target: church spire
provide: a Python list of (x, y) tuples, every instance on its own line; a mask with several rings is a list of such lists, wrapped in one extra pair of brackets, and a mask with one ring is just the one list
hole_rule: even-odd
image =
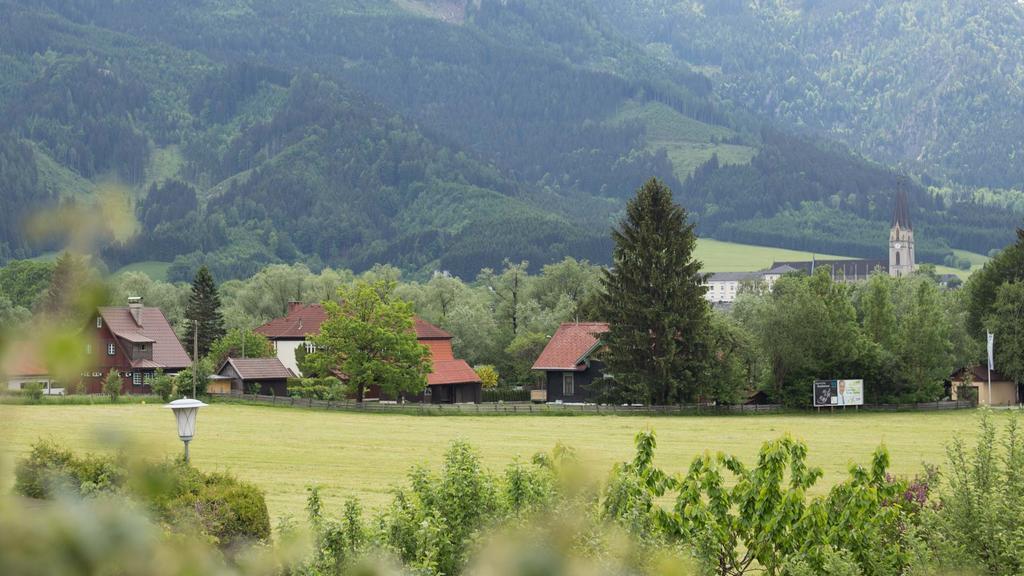
[(892, 226), (907, 230), (912, 230), (909, 207), (906, 190), (905, 177), (899, 177), (897, 184), (896, 204), (895, 206), (892, 219)]

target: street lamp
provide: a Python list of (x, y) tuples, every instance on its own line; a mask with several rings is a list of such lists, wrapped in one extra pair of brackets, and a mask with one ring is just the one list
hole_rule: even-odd
[(183, 441), (185, 450), (185, 462), (189, 463), (189, 443), (192, 439), (195, 432), (198, 409), (208, 405), (196, 399), (183, 398), (172, 402), (165, 407), (173, 410), (177, 423), (179, 437)]

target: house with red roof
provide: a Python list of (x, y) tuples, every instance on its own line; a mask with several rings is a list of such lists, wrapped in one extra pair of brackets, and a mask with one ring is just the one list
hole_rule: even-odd
[(0, 381), (6, 381), (8, 390), (20, 390), (30, 383), (39, 383), (43, 385), (45, 393), (62, 394), (64, 389), (50, 387), (52, 383), (47, 367), (40, 357), (37, 344), (27, 341), (15, 341), (8, 346), (0, 358)]
[(532, 370), (544, 372), (548, 402), (580, 403), (593, 401), (592, 388), (594, 381), (605, 377), (604, 364), (592, 356), (602, 348), (601, 336), (610, 329), (607, 323), (593, 322), (562, 323), (533, 365)]
[[(482, 396), (482, 384), (475, 372), (464, 360), (455, 358), (452, 346), (452, 335), (418, 317), (414, 317), (414, 327), (419, 343), (429, 348), (432, 360), (433, 370), (427, 377), (427, 387), (421, 397), (406, 399), (437, 403), (479, 403)], [(301, 375), (296, 358), (296, 352), (301, 345), (308, 351), (312, 350), (307, 338), (319, 333), (321, 324), (327, 319), (327, 312), (320, 303), (307, 305), (294, 301), (285, 316), (270, 321), (254, 330), (269, 339), (274, 346), (278, 359), (287, 368), (297, 375)]]
[(101, 393), (103, 382), (111, 369), (117, 370), (122, 379), (122, 393), (151, 393), (150, 384), (158, 369), (167, 374), (174, 374), (190, 366), (192, 362), (160, 308), (144, 306), (141, 298), (131, 297), (125, 307), (100, 307), (83, 333), (89, 368), (81, 375), (87, 393)]

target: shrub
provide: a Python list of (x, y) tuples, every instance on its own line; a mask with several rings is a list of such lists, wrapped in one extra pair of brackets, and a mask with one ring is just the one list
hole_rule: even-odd
[(32, 404), (41, 402), (43, 394), (44, 385), (39, 382), (29, 382), (22, 385), (22, 390)]
[(123, 494), (145, 504), (156, 516), (180, 532), (189, 533), (196, 528), (223, 548), (234, 548), (243, 542), (268, 540), (270, 534), (269, 517), (263, 493), (257, 487), (226, 474), (206, 474), (180, 461), (141, 465), (132, 468), (132, 474), (128, 473), (129, 467), (123, 459), (106, 456), (76, 456), (67, 449), (46, 441), (35, 444), (30, 455), (17, 465), (15, 489), (18, 494), (35, 499), (51, 499), (60, 493), (88, 496), (104, 493)]
[(948, 465), (944, 475), (948, 483), (940, 491), (940, 505), (935, 511), (926, 536), (934, 548), (938, 549), (939, 562), (944, 565), (975, 564), (990, 574), (1019, 574), (1024, 572), (1024, 532), (1021, 528), (1024, 524), (1024, 437), (1021, 433), (1016, 415), (1009, 415), (1001, 438), (988, 410), (982, 412), (976, 444), (970, 448), (960, 435), (947, 447)]
[(196, 494), (187, 496), (182, 499), (195, 513), (204, 533), (215, 538), (219, 546), (233, 548), (243, 543), (268, 540), (270, 533), (270, 522), (264, 496), (261, 490), (252, 484), (241, 482), (231, 476), (223, 474), (213, 474), (207, 477)]
[(483, 388), (490, 389), (497, 387), (499, 380), (499, 374), (493, 365), (481, 365), (474, 368), (477, 375), (481, 380)]
[(121, 392), (122, 386), (122, 381), (116, 369), (111, 369), (108, 373), (102, 385), (102, 390), (105, 395), (109, 396), (112, 402), (117, 402)]
[(191, 366), (179, 372), (175, 377), (175, 384), (177, 392), (182, 395), (193, 396), (193, 386), (195, 386), (195, 396), (205, 396), (207, 392), (208, 378), (214, 370), (210, 361), (207, 357), (195, 363), (198, 376), (194, 384), (192, 375), (193, 369)]
[(168, 375), (164, 374), (162, 370), (158, 370), (151, 384), (151, 389), (153, 393), (161, 398), (164, 402), (168, 402), (175, 394), (175, 383), (174, 378)]
[(322, 378), (292, 378), (287, 381), (287, 389), (290, 396), (307, 399), (338, 401), (345, 399), (348, 394), (348, 388), (341, 381), (334, 377), (326, 377)]
[(61, 492), (80, 495), (88, 495), (105, 490), (114, 490), (122, 484), (124, 477), (123, 467), (114, 457), (90, 456), (82, 458), (75, 457), (70, 451), (51, 442), (42, 441), (34, 445), (29, 456), (16, 466), (15, 491), (27, 497), (39, 499), (49, 499)]
[(71, 380), (62, 385), (65, 391), (65, 395), (78, 395), (83, 393), (85, 389), (83, 382), (79, 380)]

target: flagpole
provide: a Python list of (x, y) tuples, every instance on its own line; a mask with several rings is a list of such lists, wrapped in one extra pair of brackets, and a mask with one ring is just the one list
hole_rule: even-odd
[(988, 357), (987, 368), (988, 390), (988, 406), (994, 406), (992, 395), (991, 374), (994, 359), (994, 334), (987, 331), (987, 347)]

